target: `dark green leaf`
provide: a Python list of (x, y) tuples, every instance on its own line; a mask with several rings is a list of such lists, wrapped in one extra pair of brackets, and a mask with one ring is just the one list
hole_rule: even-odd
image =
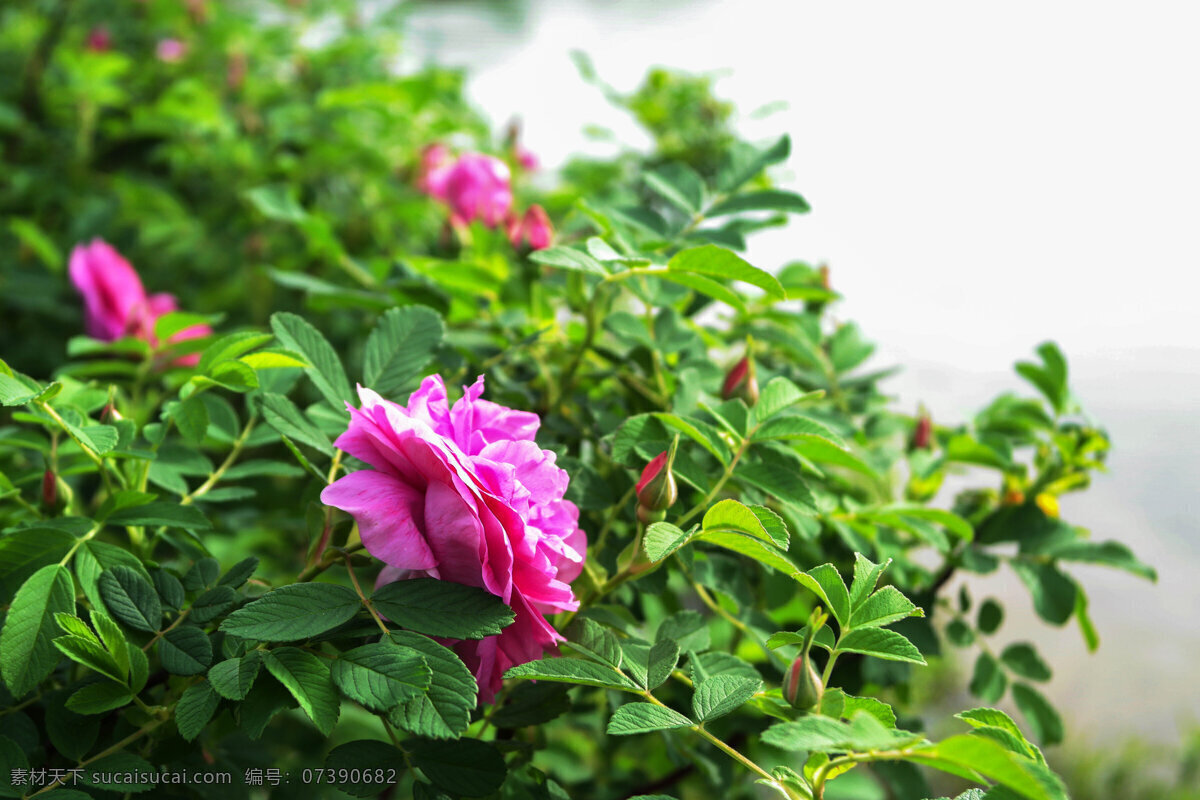
[(333, 348), (321, 333), (303, 318), (291, 313), (277, 312), (271, 316), (271, 328), (285, 348), (299, 353), (312, 365), (304, 371), (332, 407), (340, 412), (344, 411), (346, 402), (353, 402), (355, 398), (341, 362)]
[(422, 305), (391, 309), (380, 318), (367, 341), (364, 360), (364, 378), (366, 385), (385, 397), (393, 395), (410, 386), (431, 359), (443, 336), (444, 328), (441, 318), (436, 312)]
[(124, 566), (115, 566), (100, 574), (99, 589), (105, 604), (116, 619), (138, 630), (155, 633), (161, 628), (163, 614), (161, 602), (151, 582), (132, 568)]
[(762, 686), (761, 680), (738, 675), (725, 674), (712, 676), (695, 686), (692, 704), (694, 714), (699, 721), (704, 722), (723, 716), (735, 710), (752, 697)]
[[(388, 778), (399, 779), (407, 769), (404, 753), (391, 744), (375, 740), (358, 740), (342, 744), (330, 751), (323, 764), (328, 776), (339, 778), (339, 780), (327, 781), (342, 791), (358, 797), (370, 797), (377, 796), (393, 784)], [(360, 776), (360, 781), (341, 780), (342, 776), (352, 777)]]
[(175, 719), (178, 730), (183, 739), (190, 742), (195, 739), (211, 719), (220, 701), (220, 697), (213, 689), (209, 682), (206, 680), (186, 688), (175, 708)]
[(507, 769), (503, 756), (490, 744), (474, 739), (462, 739), (455, 741), (437, 741), (418, 739), (405, 743), (412, 755), (413, 764), (421, 770), (429, 780), (442, 789), (456, 796), (467, 797), (480, 797), (496, 791), (504, 781)]
[(72, 613), (74, 609), (74, 582), (66, 568), (56, 563), (37, 570), (18, 590), (8, 610), (0, 636), (0, 670), (3, 674), (4, 682), (13, 697), (19, 699), (49, 675), (60, 658), (51, 640), (59, 633), (54, 618), (56, 613)]
[(291, 693), (307, 716), (311, 719), (319, 731), (328, 736), (338, 719), (340, 708), (339, 700), (330, 676), (330, 670), (324, 661), (311, 653), (292, 647), (281, 647), (264, 653), (263, 660), (270, 673)]
[(369, 644), (344, 652), (332, 662), (331, 676), (335, 685), (348, 697), (377, 712), (384, 712), (421, 694), (429, 688), (432, 674), (426, 660), (417, 650), (397, 645), (388, 639), (377, 643)]
[(465, 731), (469, 723), (470, 711), (476, 706), (477, 684), (472, 674), (452, 651), (422, 635), (408, 632), (393, 632), (390, 638), (398, 645), (416, 650), (424, 657), (431, 671), (430, 685), (426, 694), (417, 697), (389, 712), (389, 720), (417, 735), (435, 738), (455, 738)]
[(353, 591), (344, 587), (323, 583), (301, 583), (280, 587), (235, 611), (222, 622), (220, 629), (240, 637), (254, 640), (287, 642), (305, 639), (322, 634), (347, 622), (363, 607)]
[(173, 674), (180, 675), (195, 675), (204, 673), (211, 663), (213, 654), (211, 642), (202, 629), (191, 626), (182, 626), (166, 632), (160, 640), (157, 647), (160, 660), (164, 669)]
[(371, 604), (383, 615), (398, 625), (427, 635), (458, 639), (478, 639), (497, 634), (514, 619), (514, 612), (498, 597), (480, 588), (429, 578), (418, 578), (384, 584), (371, 597)]

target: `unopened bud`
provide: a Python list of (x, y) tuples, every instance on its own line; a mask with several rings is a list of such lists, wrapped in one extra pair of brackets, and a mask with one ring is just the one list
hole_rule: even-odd
[(47, 509), (52, 509), (56, 506), (58, 497), (57, 484), (57, 477), (52, 469), (46, 469), (43, 476), (42, 485), (42, 500), (43, 506)]
[(758, 401), (759, 393), (754, 362), (751, 356), (745, 356), (728, 372), (722, 387), (722, 398), (728, 400), (739, 397), (745, 401), (747, 405), (752, 406)]
[(648, 519), (652, 514), (664, 512), (678, 499), (678, 487), (672, 471), (674, 457), (677, 447), (678, 437), (676, 437), (669, 449), (658, 455), (646, 465), (636, 486), (639, 519), (647, 523), (651, 521), (659, 521), (663, 518)]
[(113, 403), (110, 402), (104, 406), (100, 416), (101, 423), (109, 424), (113, 422), (120, 421), (124, 419)]
[(914, 431), (912, 439), (912, 449), (917, 450), (926, 450), (931, 449), (933, 438), (933, 428), (931, 416), (923, 407), (919, 414)]
[(819, 704), (823, 691), (823, 684), (812, 662), (811, 649), (816, 634), (828, 619), (828, 615), (818, 608), (810, 616), (799, 655), (785, 673), (782, 689), (783, 696), (794, 708), (804, 711), (811, 710)]

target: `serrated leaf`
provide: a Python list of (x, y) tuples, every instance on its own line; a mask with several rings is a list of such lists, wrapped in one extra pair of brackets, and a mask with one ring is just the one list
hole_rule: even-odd
[(74, 583), (66, 568), (56, 563), (40, 568), (18, 589), (8, 610), (0, 636), (0, 670), (3, 674), (4, 682), (13, 697), (19, 699), (49, 675), (59, 658), (58, 651), (51, 642), (58, 632), (53, 616), (57, 613), (71, 614), (74, 610)]
[(858, 630), (853, 630), (838, 639), (837, 650), (845, 652), (855, 652), (887, 660), (915, 663), (924, 665), (926, 662), (918, 649), (906, 638), (898, 632), (884, 628), (866, 628)]
[(850, 599), (848, 591), (838, 571), (832, 564), (826, 563), (808, 571), (808, 575), (821, 587), (828, 609), (843, 630), (848, 630), (850, 626)]
[(603, 625), (586, 618), (577, 618), (566, 631), (568, 638), (567, 646), (591, 658), (616, 669), (621, 669), (623, 658), (621, 648), (614, 633)]
[(923, 616), (923, 611), (917, 607), (894, 586), (885, 586), (874, 593), (853, 612), (851, 619), (851, 628), (881, 627), (911, 616)]
[(661, 561), (669, 556), (689, 541), (689, 535), (670, 523), (662, 522), (656, 522), (648, 526), (643, 537), (643, 547), (648, 558), (655, 563)]
[(400, 646), (386, 640), (345, 651), (331, 664), (331, 676), (335, 685), (349, 698), (376, 712), (384, 712), (421, 694), (430, 687), (432, 674), (426, 660), (417, 650)]
[(693, 723), (688, 718), (669, 708), (645, 702), (634, 702), (623, 705), (614, 712), (608, 723), (606, 731), (609, 735), (630, 735), (654, 731), (690, 727)]
[(83, 715), (93, 715), (106, 713), (111, 710), (125, 706), (133, 701), (133, 696), (128, 688), (118, 683), (106, 680), (96, 683), (88, 684), (71, 695), (66, 702), (66, 708), (75, 713)]
[(220, 702), (220, 697), (213, 689), (209, 682), (205, 680), (186, 689), (176, 705), (174, 711), (176, 725), (181, 736), (186, 741), (193, 741), (210, 721)]
[(431, 636), (459, 639), (479, 639), (498, 634), (514, 620), (514, 612), (500, 598), (480, 588), (429, 578), (416, 578), (386, 584), (378, 588), (371, 598), (372, 605), (383, 615), (400, 626)]
[(125, 684), (128, 675), (121, 672), (111, 654), (93, 639), (88, 639), (77, 636), (60, 636), (52, 641), (55, 647), (72, 660), (118, 683)]
[(1053, 745), (1062, 741), (1064, 733), (1063, 722), (1058, 713), (1040, 692), (1027, 684), (1016, 682), (1012, 684), (1012, 698), (1026, 720), (1035, 738), (1045, 745)]
[(193, 506), (164, 501), (157, 501), (133, 507), (120, 509), (111, 514), (107, 520), (107, 524), (121, 526), (166, 526), (183, 528), (189, 530), (206, 530), (212, 528), (211, 524), (203, 514)]
[(751, 211), (778, 211), (792, 213), (808, 213), (812, 208), (801, 195), (789, 191), (774, 189), (765, 189), (734, 195), (718, 203), (707, 211), (706, 216), (714, 217)]
[(163, 614), (161, 602), (152, 584), (134, 569), (124, 566), (114, 566), (101, 574), (99, 578), (99, 590), (106, 606), (117, 620), (138, 630), (155, 633), (161, 627)]
[(444, 328), (441, 317), (431, 309), (421, 306), (389, 309), (379, 320), (368, 338), (364, 359), (364, 378), (365, 384), (384, 396), (396, 394), (408, 386), (430, 361), (444, 334)]
[(628, 678), (610, 667), (591, 661), (575, 658), (546, 658), (512, 667), (504, 674), (504, 678), (523, 678), (552, 681), (637, 692), (641, 689)]
[(557, 246), (539, 250), (531, 253), (529, 257), (531, 261), (549, 266), (606, 277), (609, 273), (600, 262), (583, 252), (564, 246)]
[(291, 693), (305, 713), (323, 734), (329, 735), (339, 716), (340, 705), (330, 674), (330, 669), (321, 659), (311, 653), (292, 647), (281, 647), (264, 653), (263, 662), (272, 675)]
[(313, 448), (326, 455), (333, 455), (333, 447), (328, 437), (314, 424), (285, 396), (264, 391), (259, 398), (264, 420), (273, 428), (285, 437), (298, 441)]
[(666, 681), (675, 668), (680, 655), (680, 647), (676, 641), (669, 639), (664, 639), (655, 642), (651, 647), (648, 655), (646, 675), (647, 689), (652, 691)]
[(205, 673), (211, 663), (213, 654), (211, 642), (202, 629), (191, 626), (184, 626), (167, 631), (158, 642), (157, 648), (160, 660), (164, 669), (173, 674), (186, 676)]
[(876, 564), (860, 553), (856, 552), (853, 578), (850, 590), (850, 599), (852, 608), (856, 610), (873, 592), (881, 575), (891, 563), (891, 559), (887, 559), (881, 564)]
[(312, 365), (304, 370), (318, 390), (331, 406), (339, 412), (344, 412), (346, 402), (353, 402), (355, 398), (343, 366), (334, 349), (320, 332), (300, 316), (285, 312), (277, 312), (271, 316), (271, 328), (285, 348), (298, 352)]
[(260, 651), (251, 651), (244, 656), (228, 659), (212, 666), (207, 676), (214, 690), (223, 697), (233, 700), (242, 700), (247, 696), (257, 677), (261, 663)]
[(223, 614), (232, 607), (236, 600), (236, 594), (233, 589), (228, 586), (218, 585), (208, 590), (202, 594), (191, 604), (190, 621), (200, 624), (206, 623)]
[(718, 246), (710, 244), (681, 250), (668, 261), (668, 270), (694, 273), (744, 282), (757, 286), (773, 299), (782, 300), (786, 298), (786, 293), (778, 280), (771, 274), (751, 265), (733, 252)]
[(710, 677), (695, 686), (692, 704), (694, 714), (699, 721), (704, 722), (720, 717), (732, 712), (749, 700), (762, 686), (762, 680), (738, 675), (724, 674)]
[(424, 657), (431, 671), (430, 685), (427, 692), (390, 711), (388, 716), (391, 722), (417, 735), (434, 738), (456, 738), (465, 731), (469, 723), (470, 711), (476, 706), (477, 685), (473, 675), (452, 651), (422, 635), (408, 632), (393, 632), (390, 637), (397, 645), (414, 649)]
[(323, 583), (301, 583), (280, 587), (230, 614), (221, 624), (220, 630), (247, 639), (284, 642), (301, 640), (322, 634), (347, 622), (363, 607), (353, 591), (344, 587)]

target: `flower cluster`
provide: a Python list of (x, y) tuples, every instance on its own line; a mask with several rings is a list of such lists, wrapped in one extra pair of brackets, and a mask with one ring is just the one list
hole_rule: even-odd
[(450, 224), (461, 227), (478, 220), (492, 229), (503, 224), (513, 246), (518, 249), (526, 246), (535, 250), (550, 246), (553, 236), (553, 229), (548, 216), (542, 206), (532, 205), (519, 217), (513, 210), (512, 175), (508, 165), (498, 158), (478, 153), (466, 153), (455, 158), (444, 144), (432, 144), (424, 150), (417, 184), (420, 189), (449, 207), (451, 211)]
[(360, 408), (350, 407), (349, 429), (337, 439), (336, 446), (372, 467), (344, 476), (323, 491), (321, 500), (354, 516), (366, 550), (385, 563), (378, 583), (425, 576), (484, 588), (512, 607), (516, 620), (495, 637), (454, 643), (454, 649), (478, 679), (481, 702), (491, 702), (507, 668), (536, 659), (562, 638), (543, 615), (579, 608), (569, 583), (581, 572), (586, 550), (585, 533), (578, 527), (578, 508), (564, 497), (570, 476), (555, 464), (555, 455), (533, 442), (540, 422), (537, 414), (514, 410), (480, 398), (484, 388), (482, 376), (451, 407), (441, 377), (427, 377), (405, 406), (384, 399), (370, 389), (359, 387)]
[[(154, 330), (156, 320), (163, 315), (178, 310), (175, 297), (167, 293), (147, 294), (136, 271), (112, 246), (100, 239), (94, 239), (90, 244), (76, 246), (71, 253), (69, 265), (70, 280), (84, 299), (85, 328), (88, 335), (102, 341), (113, 341), (130, 335), (147, 342), (156, 349), (159, 345)], [(208, 325), (195, 325), (175, 334), (169, 339), (171, 343), (208, 336), (213, 332)], [(190, 366), (198, 362), (199, 354), (191, 354), (177, 359), (176, 364)]]

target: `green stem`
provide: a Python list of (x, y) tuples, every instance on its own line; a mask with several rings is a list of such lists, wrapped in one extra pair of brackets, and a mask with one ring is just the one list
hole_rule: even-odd
[(345, 564), (355, 591), (372, 618), (381, 630), (384, 636), (388, 636), (390, 631), (377, 612), (370, 601), (363, 592), (353, 568), (349, 554), (345, 559)]
[[(39, 409), (50, 417), (58, 424), (97, 467), (107, 488), (111, 491), (110, 470), (104, 460), (86, 443), (76, 435), (72, 429), (49, 403), (39, 400), (35, 403)], [(124, 476), (118, 471), (112, 471), (111, 475), (115, 476), (122, 488), (127, 486)]]
[(102, 524), (96, 524), (94, 527), (76, 541), (60, 562), (60, 566), (66, 566), (80, 546), (95, 537), (102, 528)]
[(198, 487), (180, 501), (181, 506), (192, 503), (197, 497), (201, 497), (214, 487), (237, 460), (256, 423), (256, 418), (251, 416), (238, 437), (234, 442), (230, 452), (216, 470)]
[(702, 500), (680, 518), (675, 524), (682, 529), (690, 519), (706, 509), (731, 477), (740, 459), (744, 454), (751, 438), (747, 436), (742, 442), (719, 480)]
[(182, 612), (168, 627), (160, 631), (156, 632), (154, 636), (141, 648), (144, 652), (148, 652), (151, 647), (163, 636), (168, 632), (180, 625), (189, 614), (192, 609), (189, 607)]

